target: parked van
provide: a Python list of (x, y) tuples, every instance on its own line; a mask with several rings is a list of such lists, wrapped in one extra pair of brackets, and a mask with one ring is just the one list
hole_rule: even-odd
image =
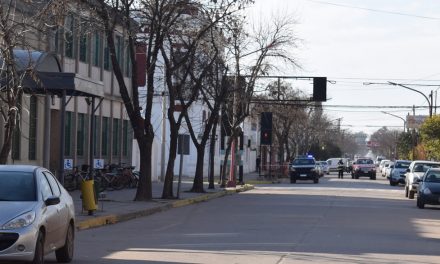
[(329, 167), (329, 171), (331, 172), (333, 171), (337, 171), (338, 169), (338, 164), (339, 160), (343, 159), (342, 160), (345, 167), (348, 161), (348, 159), (346, 158), (331, 158), (327, 160), (327, 163)]

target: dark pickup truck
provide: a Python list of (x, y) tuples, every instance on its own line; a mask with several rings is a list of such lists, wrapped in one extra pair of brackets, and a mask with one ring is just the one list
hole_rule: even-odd
[(319, 183), (319, 175), (317, 171), (315, 159), (313, 157), (305, 156), (301, 156), (296, 158), (291, 162), (290, 167), (290, 182), (295, 184), (297, 180), (313, 180), (314, 183)]

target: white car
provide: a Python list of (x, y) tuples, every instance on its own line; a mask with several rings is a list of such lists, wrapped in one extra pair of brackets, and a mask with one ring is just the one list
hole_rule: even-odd
[(390, 160), (386, 159), (384, 159), (380, 161), (379, 166), (379, 170), (381, 173), (383, 168), (387, 162), (390, 162)]
[(405, 197), (407, 197), (410, 199), (414, 199), (414, 196), (417, 191), (419, 183), (419, 182), (422, 178), (424, 174), (429, 168), (433, 168), (440, 167), (440, 162), (436, 162), (423, 160), (416, 160), (411, 163), (405, 175)]
[(391, 161), (388, 161), (384, 162), (384, 163), (380, 171), (383, 178), (384, 176), (385, 178), (385, 172), (388, 167), (389, 167), (392, 162)]
[(25, 261), (36, 263), (44, 263), (44, 256), (55, 251), (57, 261), (65, 263), (72, 261), (74, 247), (75, 217), (73, 200), (69, 194), (48, 170), (40, 167), (27, 165), (1, 165), (0, 171), (0, 262)]
[(389, 161), (388, 166), (386, 166), (384, 170), (384, 174), (383, 176), (387, 178), (389, 178), (394, 168), (395, 163), (394, 162), (390, 162)]
[(323, 176), (325, 174), (329, 175), (329, 167), (327, 162), (325, 161), (316, 161), (317, 166), (319, 166), (319, 171), (321, 176)]

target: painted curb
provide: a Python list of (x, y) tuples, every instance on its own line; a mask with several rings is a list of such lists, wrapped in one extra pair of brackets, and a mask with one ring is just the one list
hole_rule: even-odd
[(86, 220), (81, 221), (76, 224), (76, 229), (80, 231), (107, 225), (115, 224), (121, 222), (137, 218), (151, 215), (156, 213), (165, 211), (173, 208), (177, 208), (207, 201), (225, 196), (243, 192), (254, 189), (254, 185), (245, 185), (238, 188), (228, 188), (224, 190), (216, 192), (205, 194), (195, 197), (180, 200), (176, 201), (171, 201), (166, 204), (157, 206), (152, 208), (146, 209), (128, 213), (120, 214), (113, 214), (91, 218)]

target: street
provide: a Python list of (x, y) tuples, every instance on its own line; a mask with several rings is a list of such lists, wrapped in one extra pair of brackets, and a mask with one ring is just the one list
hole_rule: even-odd
[[(76, 238), (76, 250), (73, 263), (275, 263), (432, 263), (439, 263), (440, 220), (438, 208), (432, 207), (422, 210), (416, 208), (415, 201), (404, 198), (402, 186), (391, 187), (383, 177), (378, 176), (377, 181), (372, 181), (367, 178), (353, 180), (346, 174), (344, 179), (337, 179), (336, 173), (322, 177), (318, 185), (309, 181), (293, 184), (287, 183), (287, 179), (279, 184), (257, 185), (255, 190), (165, 212), (110, 226), (78, 232)], [(47, 263), (55, 263), (54, 255), (50, 255)]]

